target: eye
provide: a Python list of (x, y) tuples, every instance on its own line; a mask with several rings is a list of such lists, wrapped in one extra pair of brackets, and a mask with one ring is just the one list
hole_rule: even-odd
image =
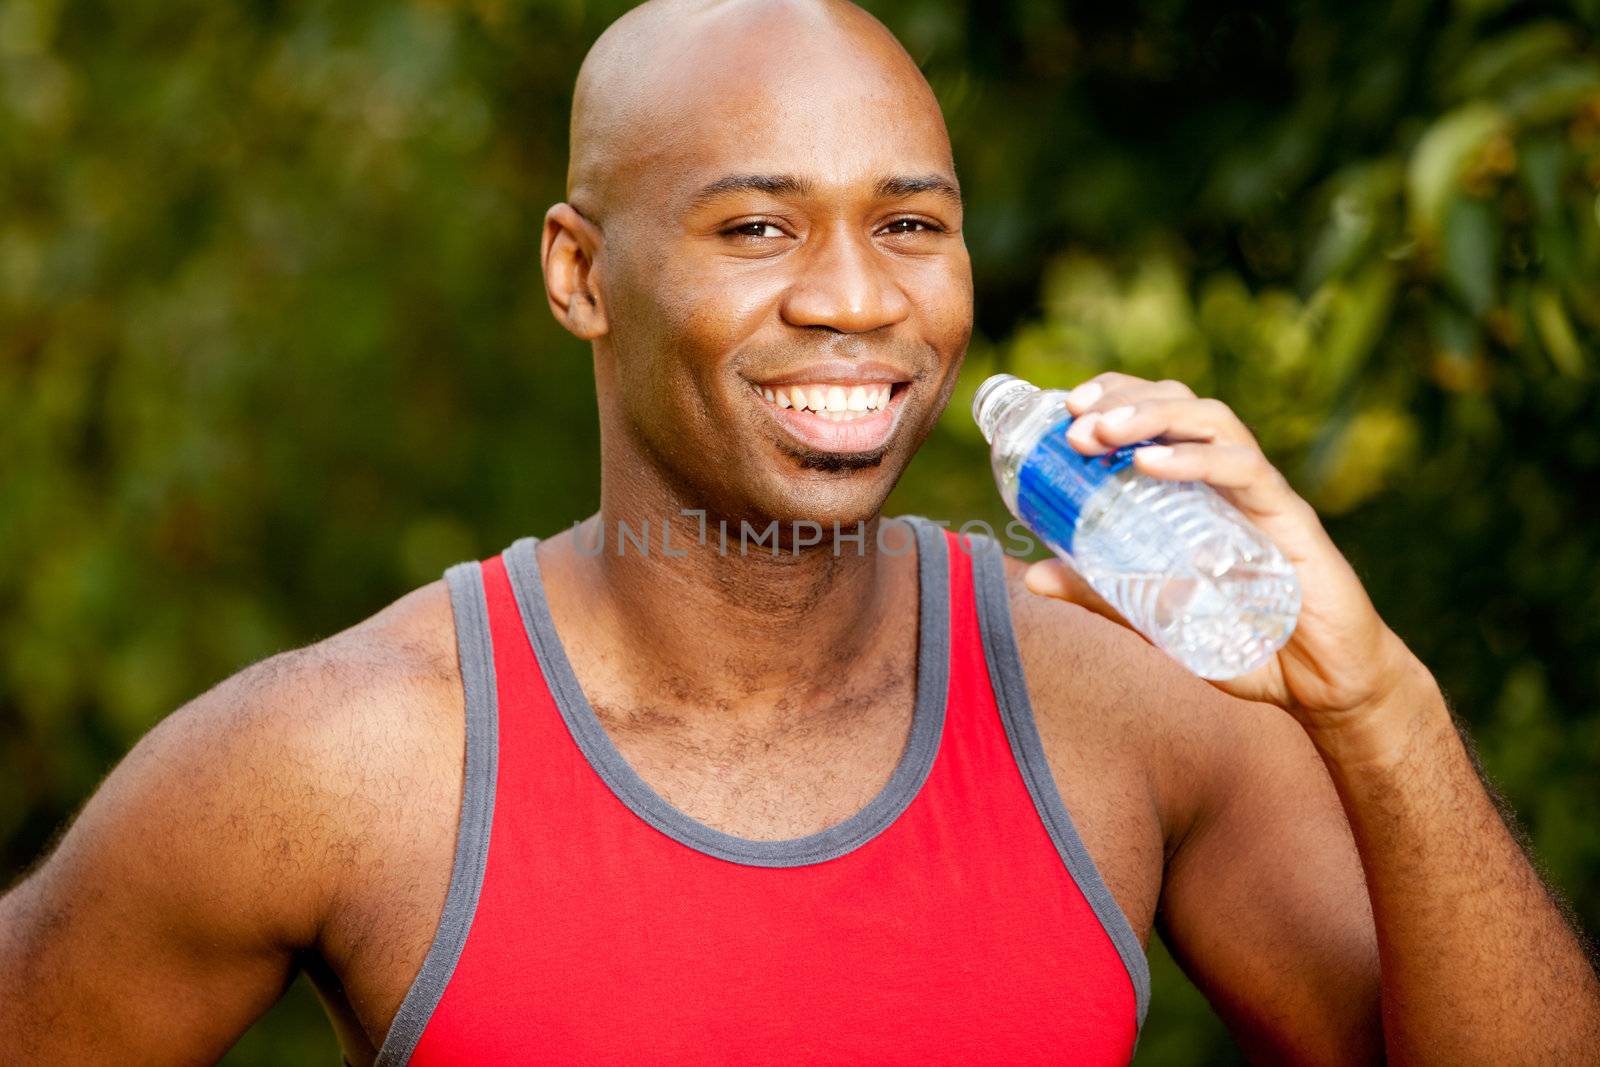
[(725, 231), (726, 235), (760, 238), (783, 237), (783, 231), (775, 225), (768, 222), (754, 221), (742, 224)]
[(906, 217), (894, 220), (885, 226), (883, 232), (894, 234), (901, 234), (919, 232), (939, 232), (941, 228), (922, 219)]

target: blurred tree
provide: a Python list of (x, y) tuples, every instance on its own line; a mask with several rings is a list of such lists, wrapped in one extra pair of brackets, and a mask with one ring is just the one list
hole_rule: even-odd
[[(571, 82), (587, 45), (627, 4), (556, 0), (113, 4), (91, 0), (10, 0), (0, 7), (0, 708), (0, 852), (9, 871), (28, 861), (132, 741), (172, 707), (252, 660), (344, 627), (458, 559), (488, 555), (524, 532), (553, 532), (596, 506), (596, 439), (587, 353), (548, 320), (535, 253), (542, 210), (562, 194)], [(960, 393), (890, 508), (997, 522), (1002, 515), (965, 408), (982, 374), (998, 366), (1056, 385), (1108, 368), (1183, 380), (1236, 406), (1352, 558), (1383, 614), (1430, 665), (1479, 738), (1486, 764), (1522, 814), (1537, 852), (1591, 929), (1600, 928), (1600, 477), (1600, 45), (1600, 3), (1352, 2), (1254, 6), (1178, 0), (1132, 4), (870, 2), (925, 68), (947, 111), (968, 203), (979, 325)], [(1209, 1011), (1156, 946), (1156, 994), (1139, 1061), (1154, 1064), (1237, 1060)], [(252, 1033), (230, 1063), (333, 1062), (332, 1043), (303, 989)]]

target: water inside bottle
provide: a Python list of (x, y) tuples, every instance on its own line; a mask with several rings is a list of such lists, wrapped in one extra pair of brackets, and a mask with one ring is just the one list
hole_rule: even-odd
[(1072, 561), (1090, 585), (1157, 644), (1207, 678), (1232, 678), (1264, 663), (1289, 637), (1300, 607), (1298, 582), (1291, 565), (1243, 516), (1215, 494), (1188, 491), (1188, 484), (1127, 477), (1092, 502), (1078, 521)]

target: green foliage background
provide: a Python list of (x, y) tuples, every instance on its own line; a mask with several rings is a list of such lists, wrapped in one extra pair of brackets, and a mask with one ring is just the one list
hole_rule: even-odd
[[(570, 85), (585, 48), (625, 4), (556, 0), (254, 2), (5, 0), (0, 12), (0, 857), (9, 873), (34, 856), (117, 757), (164, 713), (248, 662), (345, 627), (459, 559), (489, 555), (522, 534), (554, 532), (596, 506), (597, 444), (587, 352), (552, 324), (542, 296), (536, 244), (543, 209), (561, 196)], [(1475, 731), (1487, 767), (1521, 812), (1539, 858), (1592, 930), (1600, 927), (1600, 388), (1600, 0), (1541, 3), (1340, 0), (1252, 6), (1177, 0), (1129, 4), (891, 0), (870, 4), (924, 66), (947, 111), (967, 199), (980, 317), (962, 393), (891, 502), (891, 510), (996, 521), (1001, 515), (966, 408), (974, 384), (993, 367), (1064, 385), (1106, 368), (1183, 380), (1236, 406), (1298, 488), (1316, 503), (1388, 620), (1423, 657)], [(1239, 1057), (1199, 997), (1156, 948), (1156, 992), (1140, 1063), (1223, 1063)], [(312, 999), (299, 987), (228, 1059), (238, 1065), (337, 1061)]]

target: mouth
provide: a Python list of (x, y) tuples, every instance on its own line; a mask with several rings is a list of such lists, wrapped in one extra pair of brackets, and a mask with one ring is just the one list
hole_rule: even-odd
[(754, 393), (775, 421), (792, 437), (811, 450), (832, 453), (866, 453), (882, 448), (893, 434), (909, 382), (886, 380), (872, 381), (811, 381), (764, 385), (751, 382)]

